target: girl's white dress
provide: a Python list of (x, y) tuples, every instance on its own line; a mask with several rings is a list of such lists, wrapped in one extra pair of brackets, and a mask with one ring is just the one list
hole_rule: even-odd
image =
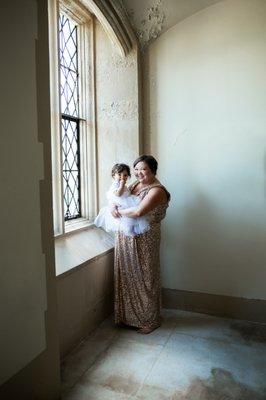
[(124, 209), (128, 208), (137, 207), (141, 200), (138, 196), (132, 195), (126, 186), (125, 187), (124, 192), (121, 196), (117, 196), (113, 193), (119, 188), (119, 181), (114, 180), (112, 184), (107, 193), (107, 197), (109, 205), (102, 208), (97, 216), (94, 221), (95, 226), (102, 228), (108, 232), (121, 232), (128, 236), (137, 235), (141, 234), (145, 232), (149, 229), (149, 225), (145, 217), (130, 218), (130, 217), (123, 216), (119, 218), (114, 218), (109, 210), (111, 210), (110, 205), (115, 204)]

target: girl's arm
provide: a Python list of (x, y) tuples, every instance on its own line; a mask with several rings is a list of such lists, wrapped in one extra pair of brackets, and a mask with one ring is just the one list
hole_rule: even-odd
[(150, 189), (149, 193), (145, 196), (145, 198), (141, 201), (137, 207), (133, 207), (125, 209), (118, 209), (118, 210), (114, 212), (113, 216), (125, 216), (135, 218), (140, 217), (146, 214), (152, 210), (157, 206), (161, 204), (163, 204), (167, 202), (167, 197), (165, 191), (161, 188), (156, 187), (151, 189)]
[(121, 180), (119, 184), (119, 186), (113, 193), (114, 195), (119, 197), (124, 193), (125, 185), (126, 181), (125, 180)]

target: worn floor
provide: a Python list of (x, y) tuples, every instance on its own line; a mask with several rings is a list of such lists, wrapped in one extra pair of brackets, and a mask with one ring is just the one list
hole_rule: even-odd
[(111, 318), (105, 320), (97, 330), (77, 347), (65, 360), (62, 366), (62, 384), (63, 400), (124, 400), (128, 399), (147, 400), (266, 400), (266, 325), (214, 317), (202, 314), (173, 310), (163, 310), (163, 323), (161, 327), (149, 335), (142, 335), (131, 329), (115, 328)]

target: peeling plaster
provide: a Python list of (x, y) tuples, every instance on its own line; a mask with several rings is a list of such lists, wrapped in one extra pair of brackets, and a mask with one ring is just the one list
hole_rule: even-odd
[(119, 1), (130, 21), (135, 33), (139, 40), (140, 47), (143, 52), (155, 39), (170, 28), (179, 22), (200, 11), (205, 8), (222, 1), (223, 0), (145, 0), (143, 3), (143, 0), (115, 0)]
[(126, 69), (128, 74), (130, 74), (130, 69), (136, 69), (137, 65), (136, 55), (132, 52), (128, 55), (126, 57), (122, 56), (120, 56), (117, 52), (113, 51), (112, 54), (104, 59), (99, 66), (99, 74), (105, 76), (105, 78), (109, 79), (113, 79), (114, 75), (114, 72), (118, 74)]
[(102, 118), (118, 119), (122, 120), (126, 119), (130, 120), (137, 119), (138, 114), (138, 110), (137, 103), (134, 101), (122, 100), (120, 101), (113, 101), (111, 104), (107, 103), (102, 104), (102, 105), (99, 111), (100, 115), (98, 115)]
[[(137, 64), (135, 55), (132, 54), (132, 52), (128, 55), (125, 57), (120, 55), (116, 53), (118, 52), (113, 52), (111, 58), (111, 63), (112, 67), (117, 68), (124, 68), (122, 69), (128, 68), (132, 68), (136, 67)], [(110, 65), (108, 65), (108, 68), (110, 68)]]
[[(144, 10), (144, 17), (140, 23), (141, 27), (136, 30), (136, 34), (139, 40), (140, 45), (142, 50), (143, 50), (153, 41), (159, 36), (164, 27), (164, 24), (166, 17), (164, 10), (165, 8), (162, 0), (157, 0), (152, 6)], [(137, 26), (134, 16), (134, 12), (133, 9), (129, 9), (128, 15), (130, 19), (133, 26)]]

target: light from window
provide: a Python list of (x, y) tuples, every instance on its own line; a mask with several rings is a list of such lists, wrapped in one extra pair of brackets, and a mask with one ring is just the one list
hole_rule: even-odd
[(59, 15), (59, 57), (60, 79), (60, 96), (61, 118), (62, 165), (63, 189), (64, 217), (65, 221), (71, 220), (81, 217), (80, 168), (80, 129), (79, 106), (79, 76), (78, 65), (77, 24), (63, 14)]

